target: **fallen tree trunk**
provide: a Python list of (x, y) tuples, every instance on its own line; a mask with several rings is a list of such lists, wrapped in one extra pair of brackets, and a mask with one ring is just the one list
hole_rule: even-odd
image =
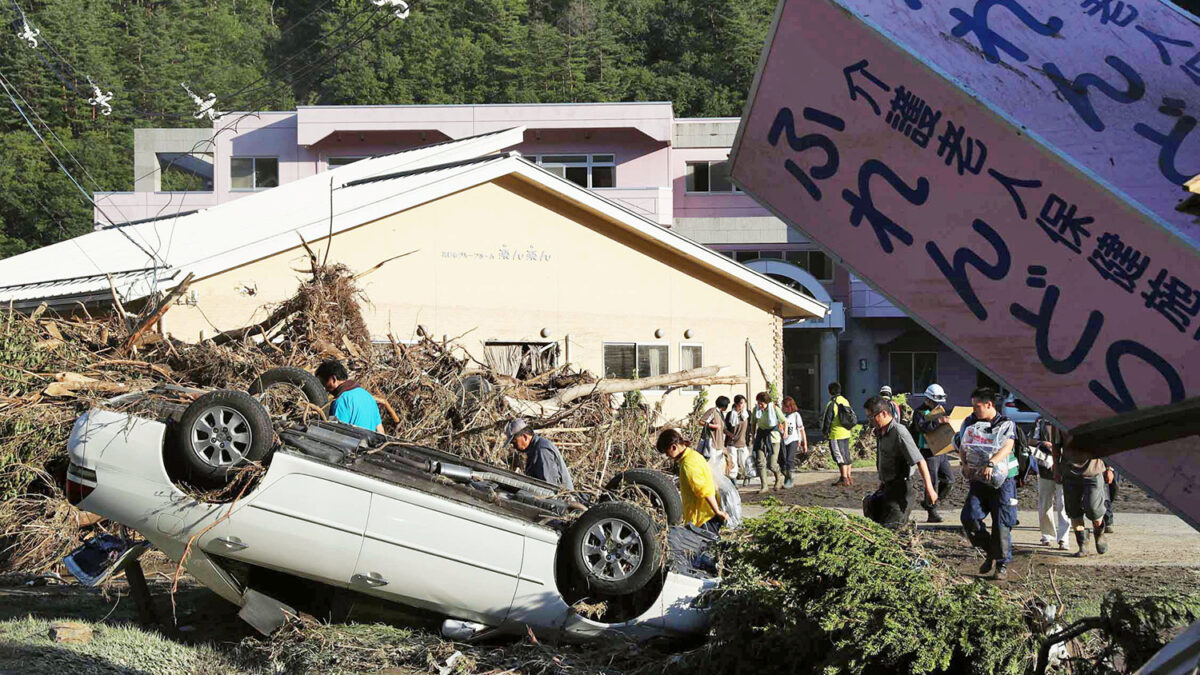
[(605, 379), (595, 383), (579, 385), (562, 390), (553, 399), (554, 404), (561, 406), (582, 397), (594, 394), (608, 394), (628, 392), (640, 389), (665, 386), (717, 376), (721, 368), (717, 366), (708, 366), (643, 378), (633, 379)]

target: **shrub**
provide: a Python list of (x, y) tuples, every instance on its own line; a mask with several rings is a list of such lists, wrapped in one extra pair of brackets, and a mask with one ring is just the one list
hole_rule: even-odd
[(721, 588), (713, 598), (713, 637), (705, 647), (684, 657), (680, 672), (773, 674), (780, 673), (862, 674), (911, 673), (1022, 673), (1032, 656), (1032, 639), (1018, 605), (1002, 596), (999, 590), (982, 582), (960, 583), (922, 552), (905, 550), (896, 534), (862, 518), (819, 507), (784, 508), (772, 504), (761, 518), (751, 519), (735, 537), (721, 544), (725, 573)]

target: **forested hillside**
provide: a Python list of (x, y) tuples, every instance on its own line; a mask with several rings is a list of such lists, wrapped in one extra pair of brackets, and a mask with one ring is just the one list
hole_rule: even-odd
[[(739, 115), (776, 1), (765, 0), (415, 0), (405, 20), (367, 0), (50, 0), (3, 4), (10, 26), (0, 38), (0, 207), (0, 258), (88, 231), (93, 211), (80, 191), (133, 189), (132, 128), (212, 125), (192, 117), (197, 108), (180, 83), (202, 97), (215, 93), (217, 110), (287, 110), (298, 104), (393, 104), (671, 100), (678, 115), (704, 116)], [(110, 116), (91, 104), (90, 80), (112, 96)], [(17, 35), (24, 31), (24, 20), (38, 33), (36, 49)], [(60, 158), (79, 186), (61, 171), (49, 151)]]

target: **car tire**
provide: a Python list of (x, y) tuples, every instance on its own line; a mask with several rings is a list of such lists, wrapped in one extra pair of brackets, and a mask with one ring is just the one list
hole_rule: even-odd
[(250, 386), (248, 390), (251, 395), (258, 396), (274, 385), (285, 384), (292, 385), (300, 389), (305, 395), (309, 402), (319, 407), (325, 406), (329, 400), (329, 396), (320, 380), (313, 374), (303, 369), (292, 367), (276, 367), (263, 372)]
[(644, 468), (627, 470), (616, 475), (605, 486), (606, 491), (619, 496), (625, 491), (632, 489), (640, 491), (648, 496), (653, 506), (662, 510), (669, 525), (678, 525), (682, 520), (682, 501), (678, 488), (668, 475), (659, 471)]
[(571, 570), (593, 592), (620, 596), (638, 592), (660, 571), (662, 564), (662, 549), (657, 535), (659, 531), (649, 514), (633, 505), (625, 502), (606, 502), (590, 508), (571, 524), (564, 538)]
[(265, 457), (272, 446), (274, 431), (267, 410), (250, 393), (234, 390), (216, 390), (200, 396), (185, 409), (176, 428), (174, 442), (167, 445), (172, 455), (169, 464), (175, 467), (181, 475), (175, 476), (201, 488), (216, 488), (226, 485), (229, 471), (250, 461), (259, 461)]

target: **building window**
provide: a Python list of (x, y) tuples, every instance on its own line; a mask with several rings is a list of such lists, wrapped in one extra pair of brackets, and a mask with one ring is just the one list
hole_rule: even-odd
[(740, 193), (741, 191), (730, 181), (729, 166), (727, 159), (718, 161), (688, 162), (686, 166), (686, 191), (701, 193)]
[(615, 188), (615, 156), (611, 154), (575, 155), (545, 155), (531, 158), (548, 171), (586, 188)]
[(331, 157), (327, 158), (327, 165), (329, 169), (331, 169), (351, 164), (367, 157), (364, 156), (348, 156), (346, 157)]
[(231, 160), (231, 189), (236, 190), (259, 190), (279, 186), (279, 168), (278, 157), (235, 157)]
[(802, 250), (794, 250), (786, 251), (781, 249), (769, 250), (760, 249), (758, 250), (729, 250), (721, 251), (724, 255), (728, 256), (741, 263), (745, 263), (758, 259), (783, 259), (804, 269), (814, 276), (818, 280), (824, 282), (833, 282), (835, 266), (833, 262), (827, 255), (820, 251)]
[(522, 380), (536, 376), (558, 367), (558, 344), (553, 342), (501, 341), (485, 341), (484, 346), (484, 359), (489, 368), (495, 372)]
[[(679, 370), (685, 370), (703, 367), (703, 346), (698, 344), (683, 344), (680, 348), (680, 355)], [(698, 391), (702, 389), (702, 386), (692, 386), (685, 389), (689, 391)]]
[(883, 384), (889, 384), (895, 393), (922, 393), (931, 384), (937, 382), (937, 352), (901, 352), (897, 351), (889, 353), (889, 381)]
[(786, 260), (806, 270), (820, 281), (828, 282), (833, 281), (834, 264), (827, 255), (820, 251), (788, 251), (785, 255)]
[(213, 191), (213, 157), (212, 153), (155, 153), (160, 169), (160, 191), (168, 192)]
[(645, 378), (668, 373), (668, 346), (661, 344), (605, 343), (603, 347), (603, 368), (605, 379), (620, 379)]

